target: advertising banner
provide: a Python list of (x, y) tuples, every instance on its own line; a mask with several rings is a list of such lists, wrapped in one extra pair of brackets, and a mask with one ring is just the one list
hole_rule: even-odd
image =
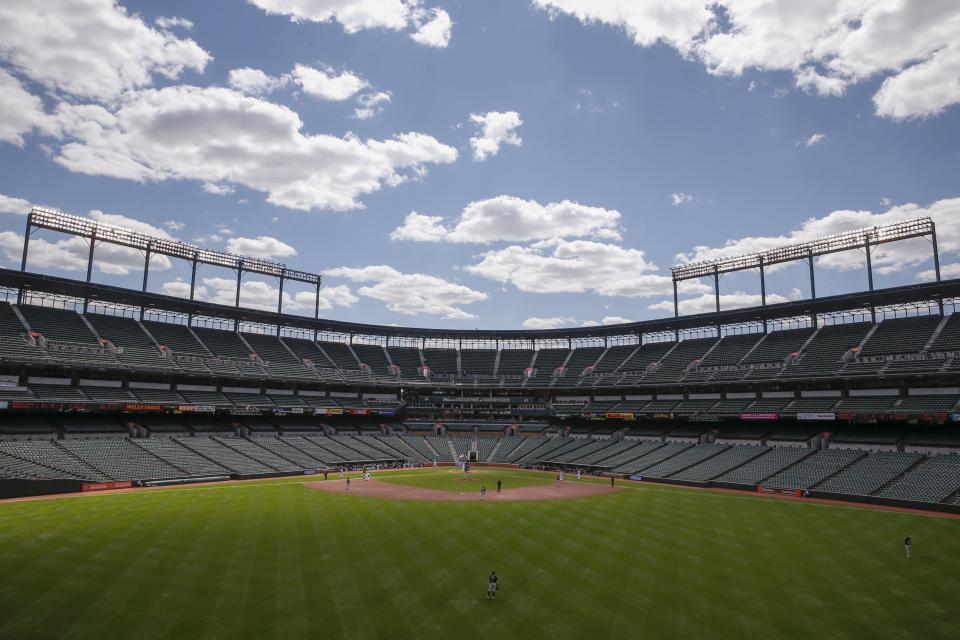
[(635, 420), (635, 413), (629, 412), (606, 412), (606, 419), (617, 420)]
[(775, 421), (780, 418), (780, 414), (775, 412), (746, 412), (738, 414), (741, 420), (762, 421)]
[(200, 413), (211, 414), (215, 413), (216, 407), (212, 405), (178, 405), (176, 410), (181, 413)]
[(80, 412), (89, 412), (94, 406), (86, 403), (39, 402), (21, 402), (15, 401), (10, 403), (8, 408), (12, 409), (27, 410), (50, 410)]
[(242, 407), (235, 407), (229, 410), (228, 414), (236, 416), (253, 416), (261, 414), (261, 409), (257, 407), (244, 406)]
[(162, 405), (158, 404), (136, 403), (125, 403), (121, 405), (121, 410), (124, 412), (163, 412), (166, 408)]
[(107, 490), (116, 489), (129, 488), (133, 486), (132, 481), (113, 481), (111, 482), (83, 483), (82, 488), (83, 492)]
[(836, 414), (831, 412), (814, 412), (810, 413), (797, 413), (797, 420), (812, 421), (832, 421), (836, 419)]

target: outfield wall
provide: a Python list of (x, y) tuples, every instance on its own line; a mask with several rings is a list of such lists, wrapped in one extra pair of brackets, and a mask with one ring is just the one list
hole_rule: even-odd
[(13, 479), (0, 478), (0, 499), (78, 492), (82, 491), (84, 483), (78, 480), (58, 479), (43, 480)]

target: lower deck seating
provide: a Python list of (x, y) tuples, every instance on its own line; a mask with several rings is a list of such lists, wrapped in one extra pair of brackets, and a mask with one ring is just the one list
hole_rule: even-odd
[(632, 460), (612, 469), (614, 473), (634, 474), (656, 465), (689, 448), (692, 445), (685, 443), (669, 443), (654, 449), (643, 456)]
[(831, 449), (817, 451), (794, 466), (789, 468), (764, 482), (764, 486), (787, 489), (808, 489), (819, 483), (843, 469), (863, 456), (864, 452), (848, 449)]
[(672, 457), (644, 470), (644, 476), (656, 478), (666, 478), (715, 456), (725, 451), (729, 445), (715, 444), (705, 444), (690, 448)]
[(185, 476), (184, 471), (159, 458), (148, 451), (122, 439), (85, 439), (60, 441), (58, 444), (88, 465), (101, 471), (113, 480), (146, 480), (171, 479)]
[(730, 470), (714, 478), (713, 481), (753, 487), (775, 475), (813, 453), (813, 450), (801, 447), (780, 447), (771, 449), (743, 465)]
[(176, 438), (178, 442), (200, 455), (237, 474), (249, 475), (258, 474), (273, 474), (276, 470), (225, 445), (212, 437), (197, 436), (193, 437)]
[(863, 496), (870, 495), (911, 467), (923, 458), (922, 454), (916, 453), (888, 452), (876, 452), (859, 460), (836, 475), (814, 487), (819, 491)]
[(0, 453), (0, 478), (8, 478), (38, 480), (49, 479), (69, 479), (78, 480), (84, 479), (68, 472), (59, 470), (34, 462), (5, 453)]
[(228, 469), (184, 446), (172, 438), (163, 437), (136, 439), (135, 444), (171, 465), (183, 471), (185, 475), (198, 477), (228, 475), (232, 472)]
[(705, 482), (751, 461), (769, 451), (769, 447), (754, 445), (743, 445), (739, 446), (733, 446), (726, 450), (695, 465), (673, 474), (670, 478), (692, 481)]
[(904, 475), (876, 494), (882, 497), (934, 503), (943, 502), (960, 489), (960, 455), (954, 454), (944, 454), (931, 457), (925, 462), (911, 469)]

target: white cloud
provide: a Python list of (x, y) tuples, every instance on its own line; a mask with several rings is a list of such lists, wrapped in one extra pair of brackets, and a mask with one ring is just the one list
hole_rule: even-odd
[(695, 198), (691, 195), (683, 192), (677, 192), (670, 195), (671, 205), (674, 207), (678, 207), (688, 205), (693, 203)]
[(880, 89), (873, 98), (877, 113), (882, 116), (898, 119), (938, 115), (948, 107), (960, 102), (960, 29), (960, 21), (954, 20), (953, 44), (936, 51), (929, 59), (885, 80)]
[(498, 241), (526, 241), (565, 237), (595, 236), (610, 239), (619, 239), (618, 226), (622, 215), (617, 211), (583, 205), (570, 201), (554, 202), (543, 205), (535, 201), (505, 195), (469, 203), (450, 227), (443, 226), (443, 217), (425, 215), (413, 212), (406, 217), (403, 224), (390, 234), (393, 240), (442, 241), (461, 243), (488, 243)]
[(40, 98), (29, 93), (16, 78), (4, 70), (0, 68), (0, 131), (0, 142), (7, 142), (22, 147), (24, 143), (23, 135), (46, 123), (47, 117)]
[(128, 93), (113, 111), (99, 106), (61, 104), (55, 114), (61, 144), (55, 160), (74, 172), (143, 181), (193, 179), (208, 183), (243, 185), (268, 194), (268, 203), (302, 210), (319, 209), (345, 210), (362, 208), (361, 196), (423, 176), (426, 163), (453, 163), (458, 151), (423, 133), (403, 133), (390, 140), (363, 140), (351, 135), (342, 138), (321, 134), (303, 134), (300, 117), (287, 107), (221, 87), (176, 86)]
[(586, 327), (594, 327), (618, 324), (630, 323), (634, 321), (625, 317), (615, 316), (606, 316), (599, 321), (595, 320), (586, 320), (581, 322), (581, 326)]
[(488, 299), (487, 294), (431, 275), (419, 273), (403, 273), (388, 265), (373, 265), (359, 268), (339, 267), (324, 271), (325, 276), (348, 279), (357, 282), (373, 284), (357, 289), (358, 295), (385, 302), (388, 310), (405, 315), (417, 315), (421, 314), (438, 315), (448, 319), (462, 320), (477, 317), (462, 309), (461, 306)]
[(173, 220), (168, 220), (163, 223), (164, 227), (174, 232), (183, 230), (185, 228), (185, 224), (181, 222)]
[(390, 235), (392, 240), (405, 240), (434, 242), (448, 239), (450, 231), (442, 226), (443, 216), (431, 216), (420, 214), (414, 211), (407, 215), (403, 224), (392, 231)]
[(228, 195), (234, 192), (236, 190), (233, 186), (226, 184), (221, 184), (209, 182), (205, 182), (202, 186), (203, 191), (209, 194), (216, 195)]
[(801, 67), (795, 74), (795, 83), (798, 88), (809, 93), (816, 93), (822, 96), (840, 96), (845, 93), (847, 84), (843, 78), (825, 76), (817, 72), (815, 68), (809, 66), (807, 67)]
[(799, 141), (795, 144), (810, 147), (828, 140), (827, 134), (817, 132), (813, 134), (807, 139)]
[(448, 14), (441, 9), (425, 9), (420, 0), (247, 0), (252, 4), (271, 14), (287, 16), (294, 22), (337, 22), (341, 24), (345, 32), (352, 34), (362, 30), (379, 28), (397, 31), (416, 29), (410, 36), (417, 43), (433, 47), (446, 47), (450, 38), (451, 22)]
[[(688, 254), (677, 254), (677, 262), (696, 262), (743, 254), (751, 254), (785, 245), (809, 241), (829, 235), (883, 225), (928, 215), (935, 222), (941, 255), (960, 254), (960, 198), (938, 200), (925, 208), (912, 203), (893, 207), (882, 213), (867, 211), (836, 210), (820, 218), (811, 218), (789, 233), (777, 236), (758, 236), (729, 240), (721, 247), (698, 246)], [(872, 250), (873, 265), (878, 274), (890, 273), (921, 264), (931, 259), (930, 244), (923, 238), (879, 245)], [(850, 251), (818, 257), (818, 266), (840, 270), (860, 268), (864, 265), (864, 257), (859, 251)]]
[(188, 19), (181, 17), (160, 17), (155, 20), (155, 23), (162, 29), (166, 29), (181, 28), (187, 30), (191, 30), (194, 26), (193, 22)]
[[(714, 293), (705, 293), (697, 297), (680, 300), (678, 305), (680, 314), (685, 315), (715, 312), (716, 301)], [(761, 305), (762, 299), (760, 294), (748, 294), (741, 291), (729, 294), (720, 294), (720, 310), (727, 310)], [(650, 305), (649, 309), (666, 311), (672, 314), (674, 310), (673, 300), (669, 299)], [(767, 304), (773, 304), (787, 302), (790, 298), (774, 293), (767, 293)]]
[(522, 146), (522, 140), (515, 130), (523, 123), (516, 111), (502, 112), (490, 111), (484, 114), (471, 114), (469, 119), (479, 127), (479, 134), (471, 138), (470, 142), (475, 160), (482, 161), (499, 153), (501, 145), (506, 144), (517, 146)]
[(421, 24), (418, 30), (410, 35), (411, 39), (420, 44), (436, 48), (443, 48), (447, 47), (450, 41), (452, 33), (452, 21), (448, 13), (441, 9), (433, 9), (428, 12), (429, 20)]
[[(960, 263), (941, 264), (941, 279), (954, 278), (960, 277)], [(934, 269), (930, 269), (918, 273), (918, 277), (922, 280), (927, 281), (934, 281), (936, 278), (936, 273)]]
[(228, 240), (226, 244), (227, 251), (241, 255), (262, 258), (276, 258), (293, 256), (297, 255), (297, 251), (291, 246), (276, 238), (261, 235), (255, 238), (236, 237)]
[(391, 93), (387, 91), (379, 91), (375, 92), (362, 94), (357, 98), (357, 106), (354, 113), (355, 117), (362, 120), (367, 120), (372, 118), (379, 114), (383, 111), (385, 105), (391, 101)]
[[(279, 288), (267, 282), (256, 280), (243, 281), (241, 288), (240, 303), (243, 307), (275, 311), (278, 303)], [(236, 298), (236, 282), (233, 278), (207, 277), (199, 281), (194, 293), (196, 299), (213, 303), (234, 306)], [(329, 310), (335, 307), (350, 307), (360, 301), (345, 284), (334, 287), (322, 287), (320, 293), (320, 310)], [(316, 292), (304, 291), (291, 295), (289, 291), (283, 293), (283, 312), (306, 311), (313, 312), (316, 300)], [(189, 298), (190, 284), (179, 277), (174, 280), (163, 283), (161, 289), (164, 294), (182, 298)]]
[(0, 213), (23, 215), (27, 215), (34, 206), (32, 203), (24, 199), (0, 194)]
[(691, 49), (694, 40), (711, 19), (712, 13), (703, 0), (674, 0), (668, 3), (627, 0), (533, 0), (534, 5), (547, 10), (554, 16), (567, 12), (586, 24), (601, 23), (612, 25), (622, 29), (640, 46), (650, 46), (662, 41), (682, 51)]
[(530, 317), (525, 319), (522, 323), (523, 328), (536, 330), (545, 329), (553, 329), (570, 325), (574, 322), (574, 318), (558, 316), (559, 317)]
[[(658, 295), (673, 291), (671, 277), (654, 274), (658, 267), (648, 261), (643, 251), (593, 241), (552, 239), (538, 242), (528, 246), (511, 246), (481, 254), (481, 260), (476, 264), (465, 267), (467, 272), (502, 283), (511, 283), (521, 291), (533, 293), (575, 293), (592, 292), (605, 296), (622, 296), (629, 297)], [(691, 281), (684, 290), (698, 293), (704, 286)]]
[(841, 96), (849, 86), (877, 78), (885, 78), (874, 98), (877, 115), (899, 119), (934, 115), (960, 101), (960, 4), (949, 1), (916, 3), (897, 0), (765, 0), (719, 0), (709, 3), (702, 0), (679, 0), (668, 4), (630, 0), (534, 0), (534, 5), (549, 11), (553, 17), (564, 12), (586, 24), (601, 23), (623, 29), (639, 47), (667, 43), (686, 57), (698, 60), (714, 75), (739, 75), (749, 69), (792, 72), (799, 88), (822, 95)]
[(35, 0), (4, 0), (0, 5), (0, 53), (14, 68), (53, 91), (84, 98), (112, 100), (126, 90), (150, 86), (155, 75), (174, 80), (187, 68), (201, 73), (212, 57), (192, 40), (179, 38), (167, 30), (150, 28), (137, 14), (132, 14), (112, 0), (44, 0), (41, 8)]
[(290, 75), (272, 76), (259, 69), (244, 67), (231, 70), (228, 76), (228, 83), (231, 87), (248, 95), (257, 96), (268, 94), (288, 84), (290, 80)]
[(360, 91), (368, 86), (367, 82), (349, 70), (345, 70), (337, 74), (335, 70), (329, 67), (319, 69), (300, 64), (296, 64), (292, 73), (294, 82), (300, 86), (306, 94), (328, 101), (342, 101), (350, 98)]
[(293, 22), (339, 22), (347, 33), (354, 33), (364, 29), (381, 28), (393, 30), (401, 30), (407, 27), (411, 19), (411, 6), (417, 3), (401, 0), (247, 0), (252, 4), (271, 14), (288, 16)]

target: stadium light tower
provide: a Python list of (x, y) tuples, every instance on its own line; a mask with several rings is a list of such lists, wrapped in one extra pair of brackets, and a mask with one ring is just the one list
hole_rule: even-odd
[[(868, 285), (870, 292), (874, 291), (872, 256), (873, 248), (880, 245), (920, 237), (929, 237), (932, 244), (936, 282), (941, 282), (939, 256), (935, 225), (928, 216), (869, 228), (835, 234), (807, 242), (787, 245), (761, 252), (727, 257), (675, 266), (671, 269), (674, 293), (674, 317), (679, 317), (678, 287), (680, 283), (686, 280), (712, 276), (714, 281), (716, 312), (720, 311), (719, 275), (726, 273), (758, 269), (760, 274), (761, 296), (761, 306), (766, 308), (766, 289), (765, 274), (766, 268), (779, 264), (802, 260), (808, 261), (811, 299), (816, 299), (816, 288), (814, 262), (816, 257), (852, 250), (864, 250), (866, 257)], [(875, 322), (875, 309), (871, 306), (871, 314)], [(943, 314), (942, 302), (939, 310)]]
[[(140, 250), (145, 255), (142, 288), (146, 293), (148, 285), (150, 259), (157, 254), (189, 261), (191, 268), (189, 300), (195, 300), (197, 271), (200, 264), (235, 270), (237, 277), (235, 307), (239, 308), (243, 273), (249, 273), (273, 277), (279, 281), (278, 318), (282, 313), (284, 283), (289, 280), (315, 285), (315, 318), (319, 318), (319, 307), (321, 275), (290, 269), (280, 263), (265, 259), (242, 256), (221, 251), (207, 249), (172, 239), (149, 235), (119, 226), (111, 225), (89, 219), (35, 206), (28, 214), (20, 271), (26, 272), (30, 237), (33, 232), (40, 229), (46, 229), (88, 239), (89, 247), (85, 282), (91, 282), (96, 245), (105, 243)], [(279, 319), (276, 333), (280, 333)], [(85, 312), (88, 301), (84, 300)], [(22, 290), (18, 296), (22, 300)]]

